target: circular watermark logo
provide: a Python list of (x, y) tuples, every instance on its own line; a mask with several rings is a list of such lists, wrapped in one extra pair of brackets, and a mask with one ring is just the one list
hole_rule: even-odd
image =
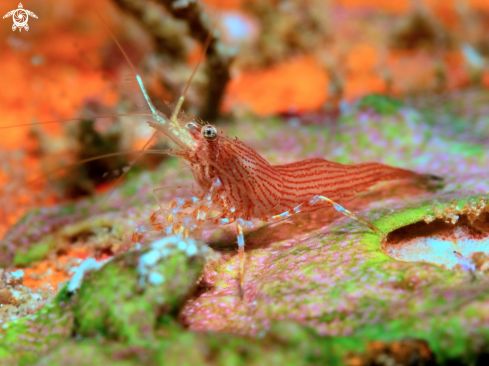
[(20, 32), (21, 31), (23, 27), (27, 32), (29, 29), (28, 22), (29, 16), (33, 17), (37, 19), (39, 17), (32, 12), (23, 8), (23, 4), (19, 3), (18, 8), (7, 13), (7, 14), (3, 16), (3, 19), (12, 16), (13, 20), (13, 24), (12, 29), (14, 31), (18, 28)]

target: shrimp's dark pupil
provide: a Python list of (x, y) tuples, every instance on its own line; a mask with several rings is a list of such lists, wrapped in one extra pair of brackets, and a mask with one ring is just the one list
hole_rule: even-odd
[(204, 126), (202, 130), (202, 134), (205, 139), (213, 140), (214, 139), (217, 137), (217, 131), (214, 127), (210, 126)]

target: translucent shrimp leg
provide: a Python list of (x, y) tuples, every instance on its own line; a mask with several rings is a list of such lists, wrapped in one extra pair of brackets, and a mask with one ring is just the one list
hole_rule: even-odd
[(150, 218), (150, 225), (152, 226), (152, 230), (148, 229), (145, 225), (139, 225), (134, 231), (131, 238), (131, 242), (134, 244), (139, 242), (144, 238), (144, 234), (152, 232), (156, 232), (161, 231), (163, 230), (163, 226), (162, 223), (156, 222), (156, 218), (157, 216), (160, 212), (160, 210), (154, 212)]
[(244, 241), (243, 228), (252, 228), (253, 224), (249, 221), (246, 221), (240, 218), (241, 219), (236, 220), (237, 239), (238, 245), (238, 258), (239, 272), (240, 290), (240, 294), (242, 298), (244, 295), (244, 274), (245, 258), (244, 245), (245, 245)]
[[(139, 242), (143, 238), (145, 233), (162, 231), (166, 228), (165, 234), (170, 235), (173, 233), (178, 234), (183, 234), (186, 238), (188, 235), (189, 227), (192, 228), (192, 225), (179, 225), (181, 224), (174, 225), (175, 217), (180, 211), (188, 206), (189, 207), (194, 203), (198, 201), (198, 197), (193, 197), (189, 199), (176, 198), (171, 204), (169, 209), (164, 209), (160, 201), (155, 194), (155, 192), (161, 189), (156, 189), (152, 191), (161, 209), (154, 212), (149, 219), (152, 230), (148, 229), (145, 225), (138, 226), (133, 233), (131, 241), (134, 243)], [(164, 222), (158, 222), (158, 216), (160, 215), (164, 218)]]
[[(236, 226), (238, 249), (238, 264), (239, 270), (240, 292), (240, 296), (243, 297), (244, 295), (244, 273), (245, 261), (246, 257), (244, 249), (245, 242), (244, 241), (243, 228), (253, 228), (253, 225), (251, 221), (246, 221), (240, 218), (236, 220)], [(220, 218), (215, 221), (215, 224), (224, 226), (234, 222), (235, 220), (232, 218)]]
[[(162, 203), (158, 197), (157, 192), (165, 188), (157, 188), (153, 190), (153, 195), (160, 208), (151, 215), (150, 220), (150, 224), (153, 230), (149, 230), (144, 224), (137, 227), (132, 236), (132, 242), (135, 243), (143, 239), (145, 233), (163, 231), (168, 235), (174, 234), (183, 234), (186, 238), (189, 232), (204, 225), (206, 221), (208, 213), (212, 205), (212, 192), (221, 185), (220, 179), (215, 179), (209, 191), (203, 198), (193, 197), (189, 199), (177, 198), (171, 202), (170, 207), (165, 209)], [(191, 207), (200, 203), (200, 205), (196, 210), (196, 215), (195, 220), (189, 213), (188, 217), (182, 220), (177, 216), (183, 209)], [(157, 222), (158, 215), (162, 216), (164, 222)]]
[(238, 254), (239, 271), (240, 291), (241, 297), (245, 296), (244, 295), (244, 267), (245, 261), (244, 242), (243, 229), (239, 222), (237, 222), (236, 226), (237, 232)]
[(377, 234), (383, 239), (386, 237), (386, 234), (369, 221), (344, 208), (344, 207), (324, 196), (316, 195), (309, 202), (305, 202), (300, 204), (292, 209), (285, 212), (281, 214), (272, 216), (266, 220), (267, 222), (280, 221), (298, 213), (305, 211), (310, 207), (311, 207), (318, 203), (325, 203), (332, 207), (337, 211), (348, 217), (349, 217), (365, 225)]
[(322, 202), (327, 204), (334, 208), (337, 211), (348, 217), (349, 217), (359, 222), (364, 224), (377, 234), (383, 239), (386, 235), (386, 234), (369, 221), (356, 215), (356, 214), (346, 209), (337, 203), (324, 196), (315, 196), (310, 202), (311, 206), (319, 202)]

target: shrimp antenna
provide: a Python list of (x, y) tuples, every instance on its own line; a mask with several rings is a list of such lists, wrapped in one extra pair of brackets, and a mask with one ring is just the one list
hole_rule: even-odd
[(59, 123), (64, 123), (68, 122), (85, 120), (100, 119), (117, 117), (132, 116), (151, 116), (151, 113), (125, 113), (121, 114), (107, 114), (94, 116), (78, 117), (68, 119), (39, 122), (29, 123), (5, 126), (1, 126), (0, 129), (5, 129), (21, 127), (26, 127), (30, 126), (50, 124)]
[[(78, 166), (89, 162), (103, 159), (111, 157), (127, 155), (138, 153), (150, 154), (157, 155), (168, 155), (172, 156), (173, 149), (147, 149), (145, 150), (135, 150), (123, 151), (105, 154), (90, 158), (84, 159), (68, 165), (43, 173), (43, 174), (28, 180), (22, 182), (11, 189), (8, 188), (1, 192), (0, 203), (9, 194), (19, 189), (33, 185), (41, 181), (42, 179), (63, 171), (69, 170)], [(0, 223), (3, 218), (4, 214), (3, 209), (0, 209)]]
[[(173, 149), (148, 149), (144, 150), (134, 150), (122, 151), (100, 155), (93, 157), (84, 159), (68, 165), (63, 166), (59, 168), (49, 171), (43, 173), (43, 174), (29, 180), (22, 182), (20, 188), (31, 185), (41, 181), (42, 178), (48, 177), (62, 171), (71, 169), (78, 166), (86, 163), (111, 157), (128, 155), (133, 154), (142, 153), (152, 155), (168, 155), (172, 156)], [(12, 190), (7, 190), (1, 195), (4, 196), (7, 194), (12, 192)], [(14, 189), (17, 190), (19, 187), (17, 184)]]

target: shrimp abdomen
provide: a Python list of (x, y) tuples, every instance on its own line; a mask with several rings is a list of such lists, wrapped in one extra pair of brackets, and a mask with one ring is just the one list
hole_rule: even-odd
[(279, 211), (289, 209), (302, 202), (306, 202), (316, 195), (326, 196), (332, 200), (341, 202), (353, 197), (359, 192), (364, 191), (378, 182), (400, 179), (418, 178), (423, 176), (415, 172), (378, 163), (365, 163), (353, 165), (345, 165), (320, 158), (313, 158), (289, 164), (273, 166), (281, 175), (283, 182), (283, 194), (280, 206), (275, 209)]

